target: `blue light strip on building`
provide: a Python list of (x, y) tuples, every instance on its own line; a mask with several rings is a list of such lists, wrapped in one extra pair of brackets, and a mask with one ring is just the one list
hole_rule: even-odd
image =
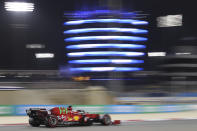
[[(122, 16), (120, 17), (128, 17), (126, 18), (136, 17), (137, 15), (137, 13), (135, 12), (125, 12), (117, 10), (94, 10), (96, 9), (89, 11), (75, 11), (74, 13), (70, 14), (69, 15), (72, 15), (73, 18), (87, 18), (97, 15), (101, 15), (105, 14), (103, 15), (109, 14), (113, 14), (111, 15), (116, 14), (114, 15), (118, 14)], [(65, 13), (66, 17), (67, 15), (68, 17), (68, 13)]]
[(147, 25), (148, 23), (149, 22), (140, 20), (126, 19), (90, 19), (88, 20), (78, 20), (65, 22), (64, 25), (78, 25), (88, 23), (123, 23), (135, 25)]
[(123, 72), (138, 71), (143, 70), (143, 68), (133, 67), (81, 67), (77, 68), (70, 68), (70, 71), (73, 72), (106, 72), (110, 71), (119, 72)]
[(145, 62), (142, 60), (138, 60), (124, 59), (88, 59), (84, 60), (73, 60), (69, 61), (69, 64), (140, 64)]
[(110, 43), (112, 44), (105, 43), (107, 44), (84, 44), (74, 45), (70, 45), (65, 48), (70, 49), (80, 49), (95, 48), (118, 48), (133, 49), (142, 49), (147, 47), (145, 45), (131, 44), (116, 44)]
[(97, 32), (121, 32), (126, 33), (141, 34), (147, 34), (148, 32), (148, 31), (143, 29), (129, 28), (86, 28), (82, 29), (74, 29), (66, 31), (64, 31), (64, 34), (75, 34), (82, 33)]
[(144, 37), (130, 36), (84, 36), (82, 37), (72, 37), (64, 39), (66, 42), (75, 42), (80, 41), (95, 40), (113, 40), (128, 41), (147, 41), (148, 39)]
[(128, 57), (133, 56), (143, 56), (146, 54), (142, 52), (125, 52), (111, 51), (96, 51), (94, 52), (78, 52), (68, 53), (68, 56), (71, 57), (75, 57), (90, 56), (130, 56)]
[(126, 78), (118, 79), (114, 79), (110, 78), (112, 79), (108, 78), (105, 78), (101, 79), (103, 78), (93, 79), (95, 78), (89, 80), (101, 81), (108, 80), (136, 80), (134, 79)]

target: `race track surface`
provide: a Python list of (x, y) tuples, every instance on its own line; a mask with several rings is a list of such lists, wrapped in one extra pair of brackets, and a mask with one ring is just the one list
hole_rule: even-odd
[(124, 123), (120, 125), (116, 126), (102, 126), (98, 125), (86, 127), (63, 127), (49, 128), (44, 127), (46, 126), (38, 127), (34, 127), (22, 125), (14, 126), (4, 126), (0, 127), (0, 131), (197, 131), (197, 120), (175, 120), (171, 121), (162, 121), (138, 122)]

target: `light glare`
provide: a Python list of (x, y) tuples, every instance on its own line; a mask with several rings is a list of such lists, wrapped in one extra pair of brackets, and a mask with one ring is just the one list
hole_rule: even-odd
[(182, 21), (183, 17), (181, 13), (180, 15), (173, 15), (161, 16), (157, 18), (157, 26), (160, 27), (169, 27), (178, 26), (182, 26)]
[(149, 23), (146, 21), (139, 20), (127, 19), (91, 19), (87, 20), (83, 20), (69, 21), (64, 23), (64, 25), (77, 25), (89, 23), (123, 23), (135, 25), (146, 25)]
[(133, 67), (81, 67), (79, 68), (70, 68), (70, 71), (79, 72), (106, 72), (110, 71), (119, 72), (123, 72), (134, 71), (138, 71), (143, 70), (143, 68)]
[(124, 59), (89, 59), (85, 60), (72, 60), (68, 62), (71, 64), (135, 64), (144, 63), (144, 61), (142, 60), (138, 60)]
[(79, 49), (94, 48), (118, 48), (133, 49), (137, 49), (146, 48), (146, 47), (145, 45), (131, 44), (80, 44), (78, 45), (70, 45), (65, 48), (70, 49)]
[(28, 44), (27, 43), (26, 48), (32, 49), (41, 48), (45, 48), (45, 45), (41, 44)]
[(78, 52), (68, 53), (68, 56), (70, 57), (74, 57), (89, 56), (142, 56), (145, 54), (142, 52), (125, 52), (111, 51), (97, 51), (93, 52)]
[(176, 53), (176, 55), (191, 55), (191, 53), (189, 52), (182, 52), (184, 53), (180, 52), (182, 53)]
[(166, 56), (166, 52), (148, 52), (148, 56), (151, 57), (164, 56)]
[(33, 3), (19, 2), (5, 2), (5, 9), (8, 11), (23, 12), (32, 12), (34, 9), (34, 4)]
[(37, 53), (35, 54), (36, 58), (53, 58), (54, 56), (54, 54), (52, 53)]
[(68, 42), (84, 41), (91, 40), (113, 40), (128, 41), (147, 41), (148, 39), (144, 37), (130, 36), (84, 36), (82, 37), (74, 37), (66, 38), (65, 41)]
[(82, 33), (97, 32), (120, 32), (127, 33), (140, 34), (144, 34), (148, 33), (148, 31), (143, 29), (129, 28), (85, 28), (81, 29), (74, 29), (66, 31), (64, 31), (64, 34), (75, 34)]

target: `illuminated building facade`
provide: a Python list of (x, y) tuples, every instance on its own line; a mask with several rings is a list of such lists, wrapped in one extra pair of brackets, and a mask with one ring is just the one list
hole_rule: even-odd
[(130, 73), (143, 70), (145, 69), (143, 67), (145, 54), (148, 30), (147, 28), (148, 22), (145, 20), (134, 19), (138, 14), (134, 12), (130, 12), (103, 10), (97, 10), (93, 11), (80, 11), (72, 13), (65, 13), (66, 21), (64, 24), (64, 28), (65, 42), (68, 60), (69, 67), (69, 71), (79, 76), (90, 76), (90, 80), (110, 80), (131, 79)]

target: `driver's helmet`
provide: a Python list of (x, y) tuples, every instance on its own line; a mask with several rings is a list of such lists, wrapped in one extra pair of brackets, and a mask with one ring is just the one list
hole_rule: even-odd
[(72, 106), (68, 106), (67, 110), (70, 111), (72, 111)]

